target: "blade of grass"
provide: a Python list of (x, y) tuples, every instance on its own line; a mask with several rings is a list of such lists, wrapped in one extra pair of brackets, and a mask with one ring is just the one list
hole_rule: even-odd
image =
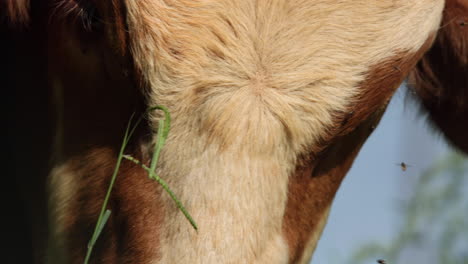
[(170, 196), (176, 204), (179, 210), (183, 213), (186, 218), (190, 223), (195, 230), (198, 230), (198, 227), (196, 223), (186, 209), (179, 200), (169, 187), (168, 184), (153, 171), (152, 172), (150, 168), (143, 164), (138, 160), (128, 155), (124, 155), (123, 157), (128, 160), (131, 161), (140, 166), (146, 171), (148, 172), (150, 178), (153, 179), (159, 183), (163, 188)]
[[(158, 123), (157, 139), (154, 150), (152, 159), (150, 165), (150, 171), (154, 173), (159, 158), (162, 147), (163, 147), (168, 136), (171, 120), (169, 112), (167, 108), (162, 106), (156, 106), (151, 108), (147, 111), (161, 110), (163, 111), (165, 116), (164, 120), (159, 120)], [(150, 178), (152, 174), (150, 172)]]
[(121, 162), (124, 157), (129, 160), (143, 167), (148, 173), (150, 178), (158, 182), (174, 201), (178, 207), (194, 228), (196, 230), (198, 229), (196, 223), (179, 200), (168, 186), (166, 182), (159, 177), (155, 172), (156, 167), (162, 147), (163, 147), (167, 138), (169, 132), (171, 119), (168, 109), (163, 106), (156, 106), (149, 109), (147, 111), (162, 110), (165, 116), (164, 120), (158, 120), (158, 135), (152, 160), (149, 168), (137, 160), (130, 156), (123, 154), (128, 142), (144, 116), (143, 114), (136, 122), (132, 129), (130, 128), (134, 115), (131, 116), (125, 131), (123, 140), (112, 177), (96, 224), (93, 234), (88, 244), (86, 258), (85, 256), (84, 264), (88, 264), (93, 248), (110, 216), (111, 211), (105, 208), (107, 208), (108, 201), (116, 179)]
[[(84, 264), (88, 264), (94, 245), (98, 238), (108, 219), (110, 215), (110, 209), (108, 215), (105, 222), (103, 222), (109, 198), (117, 176), (123, 156), (124, 151), (127, 144), (131, 135), (135, 131), (136, 124), (130, 132), (130, 126), (134, 115), (132, 114), (129, 121), (125, 131), (124, 137), (117, 160), (116, 165), (113, 172), (109, 186), (107, 191), (105, 197), (93, 234), (88, 244), (86, 258), (85, 256)], [(137, 126), (139, 122), (138, 120)]]
[(159, 120), (158, 125), (157, 138), (153, 155), (149, 169), (148, 167), (132, 157), (128, 155), (125, 155), (124, 158), (128, 159), (133, 162), (140, 165), (144, 169), (148, 172), (150, 178), (158, 182), (163, 188), (170, 196), (176, 204), (179, 210), (181, 210), (184, 215), (189, 222), (195, 230), (199, 230), (195, 222), (191, 216), (182, 204), (169, 187), (167, 183), (155, 173), (155, 169), (162, 149), (168, 136), (171, 120), (170, 114), (167, 108), (163, 106), (156, 106), (149, 109), (148, 111), (160, 110), (164, 112), (164, 120)]
[(195, 230), (198, 230), (196, 223), (177, 197), (171, 190), (166, 182), (156, 174), (155, 170), (159, 159), (160, 153), (163, 147), (168, 136), (171, 122), (170, 114), (167, 108), (163, 106), (156, 106), (149, 109), (148, 111), (160, 110), (164, 112), (164, 120), (159, 120), (158, 125), (157, 138), (153, 154), (149, 168), (136, 159), (128, 155), (124, 155), (124, 159), (125, 158), (139, 165), (148, 172), (149, 178), (157, 181), (170, 196), (175, 203), (179, 210), (181, 210), (184, 215), (189, 222)]
[(99, 226), (97, 226), (97, 232), (96, 237), (93, 238), (90, 242), (90, 243), (93, 247), (97, 239), (100, 235), (102, 231), (110, 216), (111, 212), (111, 210), (107, 209), (104, 214), (102, 218), (102, 220)]

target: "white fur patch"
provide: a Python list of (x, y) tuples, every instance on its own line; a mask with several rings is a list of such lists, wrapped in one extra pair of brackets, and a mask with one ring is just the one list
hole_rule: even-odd
[[(199, 225), (199, 231), (195, 232), (164, 192), (166, 207), (161, 237), (161, 259), (153, 263), (287, 263), (287, 247), (280, 235), (287, 196), (288, 177), (294, 169), (298, 155), (311, 149), (332, 125), (332, 114), (337, 111), (344, 111), (355, 95), (361, 92), (358, 87), (370, 67), (403, 51), (417, 51), (438, 26), (444, 2), (440, 0), (384, 0), (380, 1), (358, 0), (333, 1), (275, 0), (126, 0), (131, 42), (136, 65), (142, 72), (150, 88), (148, 92), (150, 105), (163, 105), (169, 108), (174, 121), (168, 142), (162, 154), (159, 175), (167, 181)], [(156, 116), (151, 121), (157, 127)]]

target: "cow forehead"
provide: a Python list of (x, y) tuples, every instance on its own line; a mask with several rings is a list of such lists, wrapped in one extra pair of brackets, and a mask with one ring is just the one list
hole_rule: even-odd
[[(437, 29), (443, 2), (435, 0), (411, 1), (388, 0), (384, 1), (351, 0), (347, 1), (202, 1), (167, 1), (143, 0), (138, 2), (127, 1), (130, 32), (137, 66), (141, 69), (149, 84), (152, 101), (167, 105), (177, 115), (181, 105), (190, 112), (202, 115), (200, 127), (223, 145), (232, 145), (239, 134), (251, 135), (249, 128), (255, 129), (261, 126), (274, 126), (295, 142), (294, 148), (314, 144), (322, 135), (323, 130), (332, 124), (332, 113), (346, 110), (351, 99), (361, 92), (358, 87), (372, 68), (386, 59), (391, 58), (402, 52), (415, 52), (423, 45), (429, 34)], [(241, 123), (245, 114), (250, 114), (252, 122), (226, 129), (226, 124)], [(272, 139), (267, 137), (263, 139), (266, 144)], [(235, 114), (228, 111), (234, 108), (238, 109)]]
[[(308, 231), (309, 241), (296, 233), (295, 227), (283, 232), (283, 224), (293, 222), (283, 217), (294, 208), (304, 208), (293, 201), (289, 183), (298, 178), (295, 172), (299, 157), (313, 151), (320, 141), (333, 136), (328, 134), (336, 124), (336, 117), (354, 110), (365, 95), (378, 97), (374, 100), (381, 106), (401, 80), (378, 70), (418, 52), (438, 27), (444, 0), (395, 0), (379, 1), (357, 0), (331, 1), (296, 1), (292, 0), (262, 1), (239, 0), (199, 1), (126, 0), (130, 44), (135, 64), (146, 80), (149, 103), (165, 105), (170, 110), (174, 120), (168, 140), (161, 157), (161, 166), (158, 173), (168, 181), (197, 221), (200, 232), (195, 233), (168, 199), (162, 197), (166, 208), (160, 236), (161, 258), (158, 263), (283, 263), (288, 259), (301, 259), (294, 248), (300, 244), (312, 251), (319, 236), (320, 226)], [(383, 93), (374, 92), (382, 86), (369, 81), (370, 76), (377, 76), (393, 88)], [(311, 182), (309, 190), (319, 190), (331, 200), (334, 192)], [(341, 177), (346, 169), (337, 169), (337, 177)], [(323, 212), (332, 200), (323, 203)], [(323, 223), (326, 217), (315, 216)], [(348, 169), (352, 158), (345, 162)], [(302, 190), (301, 182), (297, 182), (298, 189)], [(376, 110), (368, 107), (367, 112)], [(346, 152), (355, 153), (351, 148)]]

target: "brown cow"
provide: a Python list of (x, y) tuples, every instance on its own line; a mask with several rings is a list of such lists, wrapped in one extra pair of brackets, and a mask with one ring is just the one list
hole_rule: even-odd
[[(11, 163), (4, 164), (11, 175), (4, 186), (18, 186), (18, 190), (5, 197), (22, 208), (15, 207), (18, 219), (5, 219), (12, 226), (9, 246), (15, 248), (1, 255), (15, 263), (82, 263), (116, 160), (125, 127), (132, 113), (141, 114), (150, 106), (163, 105), (172, 113), (173, 125), (156, 171), (169, 184), (198, 224), (198, 231), (194, 230), (160, 186), (149, 179), (145, 171), (129, 161), (124, 161), (109, 203), (112, 214), (90, 260), (95, 263), (307, 263), (311, 257), (326, 221), (334, 195), (362, 145), (377, 124), (395, 90), (407, 76), (434, 123), (455, 146), (468, 153), (468, 16), (468, 0), (346, 0), (342, 1), (298, 0), (2, 0), (0, 9), (3, 16), (1, 31), (6, 40), (2, 45), (7, 76), (5, 83), (9, 109), (13, 109), (7, 120)], [(160, 115), (150, 115), (134, 136), (126, 153), (148, 163)]]

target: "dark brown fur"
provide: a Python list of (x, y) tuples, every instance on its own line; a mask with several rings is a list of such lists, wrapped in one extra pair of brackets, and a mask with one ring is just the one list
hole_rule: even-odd
[[(144, 99), (134, 81), (131, 59), (127, 50), (127, 34), (125, 22), (125, 11), (120, 0), (114, 0), (110, 5), (100, 0), (97, 7), (105, 27), (90, 31), (85, 29), (80, 21), (53, 14), (57, 11), (56, 1), (32, 1), (31, 6), (19, 4), (27, 2), (14, 0), (1, 3), (8, 5), (7, 14), (11, 21), (2, 21), (0, 31), (7, 41), (2, 43), (2, 59), (6, 66), (3, 72), (7, 74), (7, 83), (2, 83), (2, 89), (9, 91), (7, 98), (12, 104), (7, 123), (9, 143), (12, 161), (7, 167), (9, 194), (2, 192), (15, 210), (11, 215), (14, 220), (4, 219), (5, 225), (10, 227), (3, 237), (10, 242), (2, 250), (4, 263), (44, 263), (48, 241), (51, 237), (48, 227), (48, 218), (46, 178), (50, 171), (51, 158), (55, 164), (65, 160), (72, 160), (73, 169), (82, 180), (77, 187), (81, 190), (78, 197), (73, 197), (70, 207), (74, 209), (67, 219), (66, 247), (75, 263), (81, 263), (104, 194), (106, 190), (125, 127), (132, 112), (138, 117), (144, 110)], [(157, 228), (156, 224), (145, 220), (147, 216), (156, 214), (153, 207), (144, 203), (158, 198), (157, 184), (147, 178), (145, 174), (134, 165), (124, 162), (110, 205), (114, 216), (107, 226), (102, 240), (94, 254), (95, 263), (117, 263), (116, 256), (122, 261), (143, 263), (158, 245), (154, 238), (147, 237), (145, 231)], [(63, 151), (59, 157), (53, 157), (54, 131), (57, 122), (63, 118)], [(50, 73), (57, 73), (66, 88), (59, 96), (51, 89), (52, 79)], [(134, 137), (134, 142), (143, 142), (149, 134), (144, 122)], [(127, 153), (142, 157), (135, 143)], [(30, 23), (25, 28), (17, 29), (24, 19), (26, 13)], [(137, 247), (144, 242), (146, 247)], [(96, 177), (88, 178), (94, 172)], [(61, 110), (57, 103), (64, 105)]]
[[(97, 243), (94, 252), (91, 263), (148, 263), (147, 261), (154, 258), (154, 254), (159, 247), (159, 240), (151, 235), (158, 232), (162, 205), (157, 203), (161, 188), (153, 181), (148, 178), (146, 172), (138, 166), (128, 161), (123, 161), (110, 199), (108, 208), (112, 211), (111, 217)], [(67, 235), (66, 246), (69, 258), (69, 263), (83, 263), (83, 258), (86, 253), (86, 246), (91, 236), (113, 171), (115, 166), (118, 148), (109, 147), (95, 148), (71, 160), (69, 170), (74, 173), (79, 184), (76, 197), (70, 197), (69, 210), (64, 220), (66, 224), (65, 231)], [(144, 157), (138, 155), (138, 151), (129, 150), (125, 153), (136, 153), (132, 155), (140, 160)]]
[[(82, 263), (91, 234), (93, 229), (116, 162), (116, 157), (121, 145), (124, 130), (132, 114), (138, 117), (143, 114), (145, 105), (144, 98), (131, 73), (133, 68), (129, 54), (126, 50), (127, 36), (124, 22), (125, 16), (119, 2), (115, 1), (106, 4), (101, 2), (95, 5), (105, 26), (90, 31), (74, 20), (51, 19), (48, 52), (49, 56), (49, 70), (57, 75), (64, 87), (60, 101), (64, 106), (56, 120), (63, 119), (63, 151), (60, 158), (71, 166), (70, 170), (75, 178), (78, 191), (76, 196), (70, 197), (68, 203), (70, 211), (65, 211), (65, 248), (69, 263)], [(158, 194), (161, 190), (154, 181), (149, 180), (145, 172), (130, 162), (124, 161), (111, 197), (109, 207), (112, 211), (112, 216), (96, 246), (91, 263), (144, 263), (153, 257), (159, 246), (157, 237), (149, 236), (159, 228), (158, 216), (161, 216), (161, 208), (158, 204)], [(144, 121), (132, 138), (133, 143), (125, 153), (141, 159), (148, 155), (138, 147), (149, 143), (145, 140), (151, 135)]]
[(442, 132), (449, 141), (455, 146), (466, 153), (468, 153), (468, 56), (468, 1), (464, 0), (447, 0), (440, 29), (433, 46), (411, 73), (409, 79), (409, 83), (413, 88), (420, 99), (423, 107), (429, 114), (430, 119)]
[[(4, 0), (0, 2), (0, 17), (5, 18), (10, 25), (19, 26), (24, 26), (29, 22), (30, 18), (29, 7), (30, 9), (30, 0)], [(1, 13), (4, 9), (7, 12)]]

